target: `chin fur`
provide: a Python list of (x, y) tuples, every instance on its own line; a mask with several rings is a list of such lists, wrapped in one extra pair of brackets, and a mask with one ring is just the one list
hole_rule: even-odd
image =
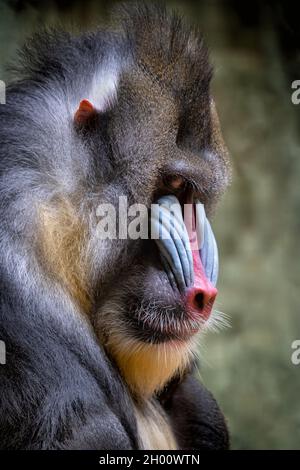
[(196, 342), (194, 338), (186, 342), (181, 342), (176, 340), (155, 344), (143, 342), (117, 332), (110, 335), (106, 345), (109, 352), (114, 358), (126, 382), (133, 393), (144, 398), (149, 398), (155, 393), (161, 390), (170, 379), (176, 374), (182, 374), (188, 365), (195, 349)]
[(218, 330), (227, 323), (224, 314), (215, 310), (210, 318), (199, 331), (188, 339), (171, 339), (167, 341), (159, 342), (151, 341), (151, 336), (144, 341), (136, 337), (129, 323), (121, 319), (127, 317), (125, 310), (124, 303), (115, 297), (102, 306), (100, 315), (96, 318), (96, 330), (101, 342), (115, 361), (123, 377), (134, 396), (148, 399), (163, 388), (173, 376), (183, 374), (193, 358), (197, 355), (199, 347), (199, 335), (211, 330)]

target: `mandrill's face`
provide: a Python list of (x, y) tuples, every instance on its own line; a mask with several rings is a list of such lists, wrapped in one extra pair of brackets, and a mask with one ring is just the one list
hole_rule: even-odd
[[(110, 164), (111, 180), (102, 199), (118, 205), (118, 196), (126, 196), (129, 206), (136, 203), (148, 208), (142, 217), (149, 223), (147, 237), (112, 240), (107, 251), (107, 262), (116, 263), (115, 273), (105, 285), (105, 297), (99, 293), (99, 305), (95, 320), (97, 331), (109, 352), (113, 356), (128, 384), (135, 393), (149, 396), (160, 389), (176, 373), (184, 370), (190, 361), (198, 333), (210, 320), (213, 304), (217, 293), (216, 286), (218, 267), (217, 247), (208, 219), (215, 202), (228, 183), (228, 167), (227, 152), (222, 139), (217, 113), (210, 92), (211, 69), (202, 40), (195, 39), (197, 47), (190, 42), (188, 47), (174, 62), (160, 68), (153, 57), (143, 57), (124, 71), (119, 78), (114, 102), (103, 118), (105, 129), (102, 134), (105, 140)], [(171, 230), (165, 239), (166, 222), (171, 220)], [(132, 219), (129, 214), (128, 225)]]

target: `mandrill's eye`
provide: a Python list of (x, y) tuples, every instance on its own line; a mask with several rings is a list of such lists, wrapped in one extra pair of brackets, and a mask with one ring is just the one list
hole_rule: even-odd
[(183, 177), (178, 175), (168, 175), (163, 178), (163, 181), (165, 188), (174, 191), (179, 191), (185, 188), (185, 181)]

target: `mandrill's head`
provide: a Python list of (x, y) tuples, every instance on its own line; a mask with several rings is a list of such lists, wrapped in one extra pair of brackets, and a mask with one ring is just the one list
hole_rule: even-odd
[[(109, 79), (104, 88), (107, 95), (103, 107), (87, 100), (82, 102), (75, 116), (79, 126), (84, 128), (90, 118), (93, 125), (88, 126), (87, 134), (97, 135), (97, 146), (92, 138), (90, 143), (103, 153), (101, 168), (104, 181), (103, 202), (112, 203), (118, 210), (119, 196), (126, 196), (128, 205), (139, 204), (147, 208), (146, 213), (141, 209), (140, 224), (145, 220), (158, 230), (158, 237), (154, 240), (146, 236), (134, 239), (119, 235), (119, 227), (123, 221), (119, 216), (116, 238), (105, 243), (106, 260), (100, 277), (95, 322), (97, 332), (109, 353), (113, 357), (130, 388), (138, 395), (150, 396), (161, 389), (174, 374), (186, 370), (197, 343), (197, 335), (209, 319), (216, 293), (217, 263), (217, 248), (205, 211), (209, 215), (217, 199), (228, 183), (228, 166), (227, 153), (221, 134), (214, 102), (210, 92), (212, 69), (202, 37), (196, 32), (186, 28), (177, 16), (167, 14), (163, 7), (139, 5), (122, 8), (121, 21), (116, 33), (121, 34), (123, 45), (122, 54), (114, 51)], [(173, 212), (170, 207), (172, 201), (175, 206), (170, 240), (165, 240), (159, 229), (165, 228), (165, 221)], [(184, 216), (186, 204), (191, 204), (190, 225)], [(129, 211), (128, 226), (133, 218)], [(198, 245), (192, 242), (196, 236)]]

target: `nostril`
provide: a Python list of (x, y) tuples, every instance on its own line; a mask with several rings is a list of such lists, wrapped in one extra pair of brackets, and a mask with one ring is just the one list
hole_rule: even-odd
[(217, 294), (217, 290), (212, 286), (208, 285), (204, 287), (194, 287), (187, 290), (186, 303), (187, 311), (192, 317), (196, 319), (200, 318), (203, 320), (207, 320), (211, 314), (214, 302)]
[(203, 310), (204, 306), (204, 294), (201, 292), (196, 294), (194, 300), (195, 305), (198, 309)]
[(217, 293), (216, 289), (207, 289), (209, 290), (198, 288), (192, 288), (189, 293), (187, 299), (187, 305), (192, 309), (197, 312), (202, 316), (206, 318), (210, 315), (215, 298)]

